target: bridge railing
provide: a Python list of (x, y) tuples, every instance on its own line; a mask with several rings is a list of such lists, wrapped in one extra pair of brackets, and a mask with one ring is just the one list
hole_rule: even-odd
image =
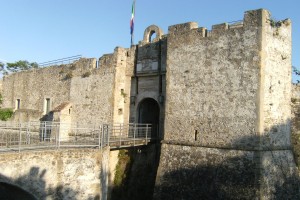
[(0, 122), (0, 151), (17, 151), (37, 149), (50, 148), (54, 149), (63, 148), (78, 148), (82, 147), (101, 148), (108, 145), (114, 148), (129, 146), (146, 145), (151, 139), (151, 124), (117, 124), (111, 125), (105, 124), (97, 125), (83, 125), (66, 123), (50, 122), (36, 122), (18, 123)]

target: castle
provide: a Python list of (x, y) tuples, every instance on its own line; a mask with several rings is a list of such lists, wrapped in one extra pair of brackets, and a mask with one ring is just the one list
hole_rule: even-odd
[[(145, 30), (143, 40), (129, 48), (116, 47), (112, 54), (103, 55), (100, 59), (81, 59), (73, 64), (50, 67), (15, 73), (3, 78), (3, 107), (15, 109), (14, 121), (27, 121), (48, 120), (62, 122), (88, 124), (107, 123), (152, 123), (155, 131), (151, 132), (161, 140), (161, 152), (154, 193), (154, 199), (186, 199), (213, 198), (208, 194), (215, 194), (215, 198), (228, 199), (229, 195), (238, 199), (272, 199), (276, 196), (286, 197), (286, 191), (294, 186), (290, 180), (297, 171), (291, 150), (290, 132), (291, 126), (291, 20), (285, 20), (274, 23), (268, 11), (262, 9), (245, 12), (243, 21), (232, 24), (225, 23), (212, 26), (212, 30), (208, 30), (193, 22), (170, 26), (166, 35), (159, 27), (152, 25)], [(215, 188), (206, 188), (213, 183)]]

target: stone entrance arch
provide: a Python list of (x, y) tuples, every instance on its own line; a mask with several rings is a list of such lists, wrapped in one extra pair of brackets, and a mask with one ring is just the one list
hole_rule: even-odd
[(151, 137), (158, 137), (159, 130), (159, 125), (160, 109), (159, 105), (156, 100), (155, 100), (151, 98), (144, 98), (140, 103), (138, 107), (138, 123), (145, 123), (152, 124), (152, 128)]

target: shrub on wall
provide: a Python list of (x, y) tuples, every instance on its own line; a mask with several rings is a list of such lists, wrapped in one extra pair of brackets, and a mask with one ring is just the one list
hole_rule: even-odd
[(11, 109), (0, 109), (0, 120), (5, 121), (6, 121), (10, 118), (11, 118), (13, 114), (13, 110)]
[(72, 78), (73, 76), (72, 72), (68, 72), (70, 73), (67, 73), (64, 79), (67, 80)]
[(89, 71), (85, 72), (83, 75), (82, 73), (82, 78), (85, 78), (90, 76), (92, 74), (90, 73), (92, 72)]
[(1, 107), (3, 100), (2, 94), (0, 92), (0, 107)]

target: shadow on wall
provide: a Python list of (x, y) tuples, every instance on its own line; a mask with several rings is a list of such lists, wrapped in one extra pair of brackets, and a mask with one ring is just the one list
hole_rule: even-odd
[[(263, 137), (244, 137), (237, 141), (233, 142), (232, 146), (237, 147), (243, 144), (247, 146), (247, 142), (253, 142), (257, 141), (265, 147), (264, 151), (240, 150), (221, 149), (189, 146), (184, 147), (172, 145), (179, 150), (177, 153), (172, 152), (172, 147), (169, 147), (167, 154), (162, 155), (166, 166), (160, 166), (162, 172), (160, 177), (158, 177), (154, 195), (154, 199), (181, 199), (203, 199), (208, 200), (223, 199), (260, 199), (264, 196), (267, 199), (279, 200), (284, 199), (300, 199), (300, 181), (297, 168), (295, 166), (292, 152), (288, 150), (270, 151), (270, 150), (278, 139), (273, 136), (277, 133), (270, 131)], [(182, 148), (189, 148), (191, 149), (182, 154)], [(284, 125), (275, 127), (278, 129), (288, 127)], [(271, 144), (267, 146), (266, 142)]]
[(45, 200), (49, 196), (53, 199), (63, 199), (67, 197), (76, 200), (77, 192), (66, 186), (60, 185), (56, 187), (52, 187), (46, 188), (46, 181), (44, 177), (46, 173), (46, 169), (41, 171), (38, 167), (31, 167), (30, 171), (26, 174), (15, 179), (12, 179), (3, 175), (0, 172), (0, 199), (11, 200), (18, 200), (16, 199), (25, 200)]

